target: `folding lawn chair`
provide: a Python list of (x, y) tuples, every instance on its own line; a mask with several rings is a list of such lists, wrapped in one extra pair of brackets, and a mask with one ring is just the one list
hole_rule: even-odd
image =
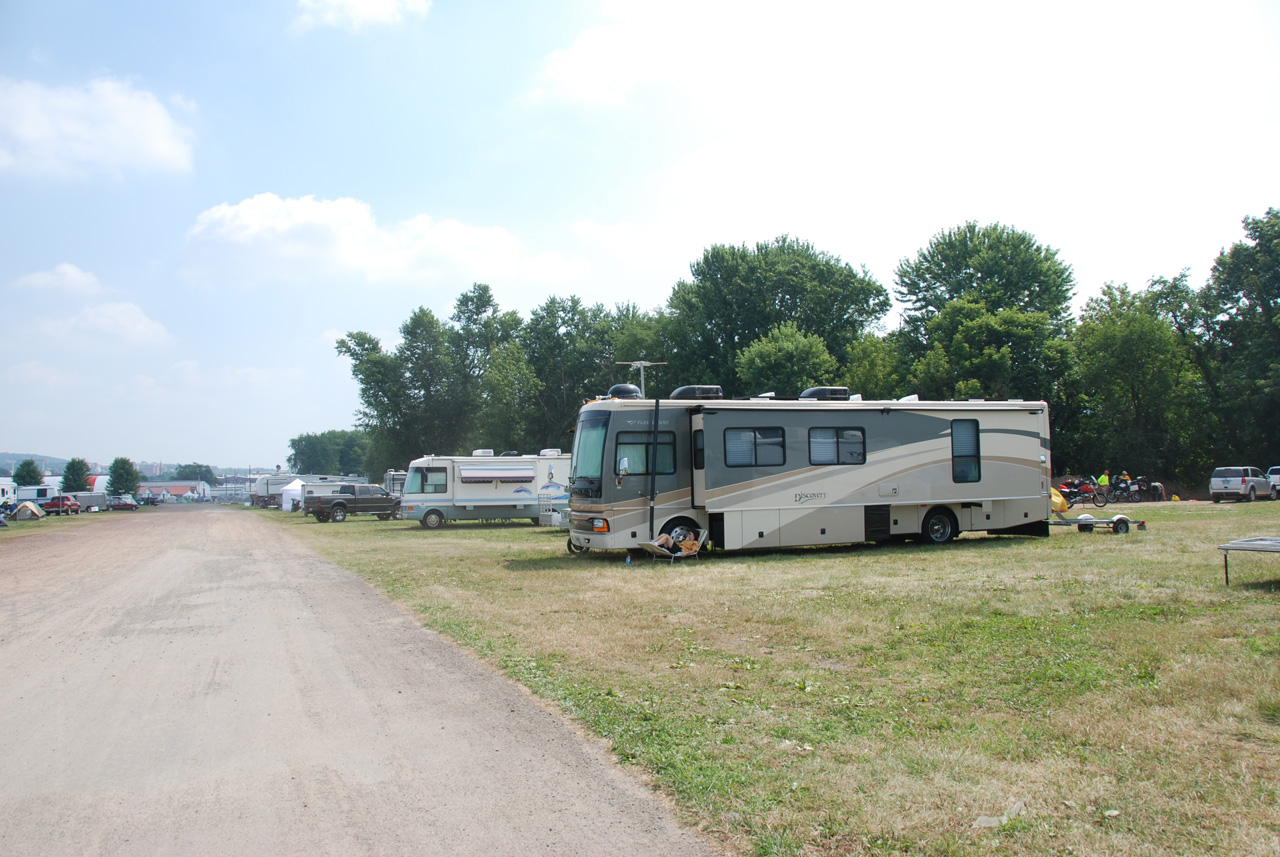
[(691, 558), (696, 559), (708, 540), (709, 530), (699, 530), (697, 540), (689, 539), (679, 544), (679, 550), (673, 551), (652, 542), (642, 542), (638, 545), (649, 553), (653, 559), (673, 562), (678, 559)]

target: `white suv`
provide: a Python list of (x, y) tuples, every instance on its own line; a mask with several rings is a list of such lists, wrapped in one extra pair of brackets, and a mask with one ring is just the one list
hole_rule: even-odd
[(1219, 467), (1212, 472), (1210, 480), (1210, 491), (1213, 502), (1218, 503), (1227, 498), (1252, 501), (1261, 495), (1272, 499), (1276, 498), (1278, 490), (1257, 467)]

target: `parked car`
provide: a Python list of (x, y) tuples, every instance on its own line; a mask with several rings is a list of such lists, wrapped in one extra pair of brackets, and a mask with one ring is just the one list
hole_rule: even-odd
[(1210, 491), (1213, 502), (1218, 503), (1225, 499), (1243, 500), (1252, 502), (1259, 496), (1265, 496), (1275, 500), (1278, 490), (1257, 467), (1236, 466), (1215, 468), (1210, 477)]
[(113, 510), (125, 510), (132, 511), (137, 509), (139, 505), (132, 495), (112, 495), (108, 501), (108, 509)]
[(1272, 466), (1267, 472), (1267, 478), (1271, 486), (1271, 495), (1272, 499), (1276, 499), (1277, 495), (1280, 494), (1280, 466)]
[(79, 514), (81, 510), (81, 505), (76, 499), (68, 495), (56, 495), (43, 503), (42, 507), (47, 514), (57, 515), (68, 514)]

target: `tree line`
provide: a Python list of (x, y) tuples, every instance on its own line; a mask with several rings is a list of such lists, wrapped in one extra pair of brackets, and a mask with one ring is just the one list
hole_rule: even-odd
[[(136, 494), (143, 480), (143, 475), (128, 457), (116, 457), (108, 469), (107, 494)], [(62, 493), (86, 492), (90, 490), (90, 465), (86, 459), (77, 457), (69, 460), (63, 468), (61, 486)], [(211, 485), (217, 485), (218, 481), (209, 465), (194, 463), (178, 466), (176, 470), (166, 475), (166, 479), (182, 481), (204, 480)], [(44, 476), (34, 459), (24, 459), (16, 468), (13, 475), (14, 483), (19, 486), (42, 485)]]
[(460, 296), (447, 320), (420, 306), (400, 327), (400, 342), (389, 348), (366, 332), (349, 332), (336, 346), (349, 360), (361, 393), (355, 428), (293, 438), (290, 465), (304, 472), (364, 472), (373, 478), (426, 453), (459, 454), (478, 447), (527, 452), (547, 447), (567, 448), (579, 403), (619, 382), (638, 382), (629, 361), (663, 362), (646, 370), (646, 393), (664, 395), (681, 384), (719, 384), (728, 396), (795, 396), (809, 386), (839, 385), (872, 400), (917, 394), (923, 399), (1042, 399), (1050, 403), (1054, 472), (1094, 473), (1117, 468), (1188, 484), (1201, 484), (1216, 463), (1264, 466), (1280, 462), (1280, 444), (1273, 430), (1280, 408), (1280, 211), (1272, 207), (1263, 217), (1244, 217), (1244, 238), (1220, 253), (1204, 286), (1193, 287), (1186, 271), (1135, 287), (1109, 283), (1073, 317), (1074, 274), (1056, 250), (1009, 226), (969, 223), (941, 232), (895, 269), (892, 295), (903, 309), (897, 329), (881, 332), (892, 303), (890, 291), (868, 273), (789, 235), (751, 246), (712, 245), (673, 288), (664, 307), (645, 312), (632, 303), (584, 305), (577, 297), (550, 297), (526, 318), (499, 307), (488, 284), (475, 284)]

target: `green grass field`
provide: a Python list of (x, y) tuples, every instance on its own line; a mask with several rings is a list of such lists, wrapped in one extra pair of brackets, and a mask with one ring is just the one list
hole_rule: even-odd
[(1280, 502), (1247, 504), (1173, 503), (1107, 507), (1149, 520), (1149, 530), (1121, 536), (1056, 527), (1050, 539), (965, 537), (946, 547), (891, 545), (710, 555), (673, 565), (600, 552), (570, 557), (563, 532), (529, 526), (458, 524), (430, 533), (411, 523), (355, 520), (336, 526), (277, 512), (258, 512), (327, 557), (356, 572), (430, 626), (469, 648), (600, 737), (674, 801), (683, 819), (735, 854), (919, 854), (923, 855), (1164, 854), (1274, 855), (1280, 852), (1280, 555), (1233, 553), (1231, 587), (1224, 587), (1219, 543), (1244, 536), (1280, 534)]

